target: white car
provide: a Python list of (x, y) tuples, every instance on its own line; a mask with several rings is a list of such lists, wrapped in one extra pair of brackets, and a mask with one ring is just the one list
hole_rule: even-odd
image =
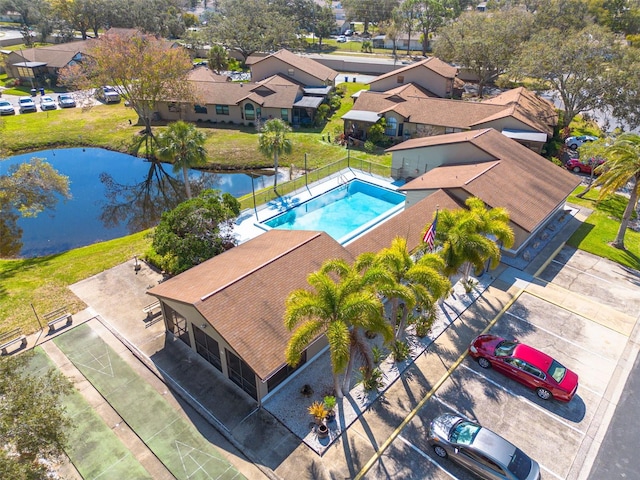
[(565, 140), (565, 144), (571, 149), (575, 150), (585, 143), (595, 141), (599, 138), (594, 136), (588, 135), (583, 135), (581, 136), (573, 136), (569, 137)]
[(42, 111), (51, 110), (56, 110), (57, 108), (56, 103), (53, 99), (53, 98), (47, 95), (43, 96), (41, 96), (40, 101), (40, 107)]
[(14, 107), (9, 101), (5, 100), (0, 100), (0, 115), (4, 116), (5, 115), (14, 115), (15, 113), (15, 109)]
[(337, 42), (339, 43), (343, 43), (347, 42), (347, 39), (345, 35), (341, 35), (337, 37)]
[(114, 103), (118, 103), (121, 101), (120, 96), (116, 89), (110, 86), (104, 86), (96, 89), (96, 97), (101, 101), (107, 104)]
[(37, 110), (36, 105), (34, 101), (31, 97), (27, 96), (22, 96), (24, 97), (20, 97), (18, 101), (20, 114), (21, 113), (30, 112), (36, 112)]

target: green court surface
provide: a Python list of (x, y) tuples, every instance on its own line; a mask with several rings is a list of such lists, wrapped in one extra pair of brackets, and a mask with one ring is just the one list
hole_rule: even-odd
[[(69, 446), (66, 451), (69, 458), (84, 479), (108, 478), (133, 479), (152, 479), (152, 477), (129, 451), (77, 390), (73, 389), (71, 393), (62, 399), (65, 408), (73, 423), (73, 428), (68, 432)], [(39, 346), (30, 364), (30, 368), (34, 373), (43, 372), (56, 367)]]
[(192, 424), (181, 415), (155, 390), (135, 373), (133, 369), (110, 348), (86, 323), (54, 339), (57, 345), (153, 452), (174, 476), (179, 480), (238, 479), (244, 478), (217, 450), (212, 444), (203, 437)]

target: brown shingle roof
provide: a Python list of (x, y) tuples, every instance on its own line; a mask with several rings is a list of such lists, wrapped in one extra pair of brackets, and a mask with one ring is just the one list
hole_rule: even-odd
[(277, 58), (286, 63), (313, 76), (322, 81), (328, 80), (333, 81), (338, 76), (338, 72), (316, 61), (309, 58), (297, 55), (285, 49), (282, 49), (274, 53), (263, 58), (254, 61), (251, 63), (256, 64), (265, 61), (270, 58), (273, 57)]
[(349, 253), (326, 233), (303, 231), (272, 230), (211, 259), (149, 290), (152, 295), (194, 305), (231, 347), (255, 372), (263, 380), (285, 363), (284, 351), (291, 334), (284, 326), (285, 301), (292, 290), (309, 287), (306, 281), (307, 275), (319, 269), (327, 259), (342, 258), (351, 263), (353, 259)]
[(414, 148), (451, 143), (446, 137), (457, 137), (453, 143), (467, 141), (499, 161), (462, 165), (441, 166), (428, 172), (404, 186), (404, 190), (434, 189), (439, 187), (454, 188), (462, 188), (472, 196), (480, 198), (490, 207), (504, 207), (509, 211), (512, 222), (528, 232), (532, 232), (536, 228), (561, 204), (565, 202), (567, 197), (581, 181), (564, 169), (548, 161), (528, 148), (492, 129), (486, 129), (475, 133), (466, 140), (462, 134), (443, 135), (427, 138), (431, 140), (439, 139), (443, 142), (414, 142)]
[(46, 63), (48, 67), (58, 68), (62, 68), (68, 65), (77, 53), (86, 54), (94, 44), (96, 40), (91, 39), (89, 40), (79, 41), (60, 44), (44, 47), (27, 49), (14, 52), (22, 56), (26, 61), (35, 62), (42, 62)]
[(201, 104), (216, 105), (236, 105), (244, 99), (249, 99), (258, 104), (266, 108), (291, 108), (296, 99), (301, 95), (300, 88), (294, 84), (287, 85), (285, 84), (271, 83), (267, 86), (253, 83), (223, 82), (219, 82), (212, 80), (206, 80), (204, 81), (193, 81), (196, 97)]
[(430, 57), (423, 60), (391, 71), (385, 74), (379, 76), (368, 82), (370, 84), (388, 77), (394, 76), (413, 69), (426, 68), (445, 78), (455, 78), (457, 73), (457, 68), (452, 66), (436, 57)]
[(208, 68), (203, 66), (192, 69), (188, 74), (186, 78), (190, 81), (199, 82), (213, 82), (217, 83), (222, 82), (227, 82), (231, 80), (229, 76), (217, 74)]
[(456, 202), (456, 200), (443, 190), (439, 190), (386, 221), (344, 247), (355, 257), (366, 252), (378, 252), (384, 248), (388, 248), (395, 237), (400, 236), (406, 238), (408, 250), (412, 251), (422, 242), (422, 234), (426, 227), (432, 220), (436, 208), (454, 209), (464, 207)]

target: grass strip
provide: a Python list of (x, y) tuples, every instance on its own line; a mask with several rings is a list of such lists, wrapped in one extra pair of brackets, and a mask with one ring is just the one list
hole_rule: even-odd
[(244, 478), (218, 451), (155, 390), (138, 376), (133, 369), (110, 348), (86, 323), (54, 339), (56, 344), (110, 404), (177, 479), (203, 479)]

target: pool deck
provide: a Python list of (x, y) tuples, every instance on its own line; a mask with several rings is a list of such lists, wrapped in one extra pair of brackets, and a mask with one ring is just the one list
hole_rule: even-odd
[(294, 207), (354, 179), (359, 179), (392, 190), (397, 190), (400, 185), (391, 178), (384, 178), (358, 170), (347, 168), (332, 175), (284, 196), (280, 197), (278, 201), (273, 201), (256, 209), (249, 209), (242, 211), (234, 226), (234, 234), (240, 244), (252, 239), (267, 231), (267, 226), (259, 226), (259, 223), (269, 219)]

